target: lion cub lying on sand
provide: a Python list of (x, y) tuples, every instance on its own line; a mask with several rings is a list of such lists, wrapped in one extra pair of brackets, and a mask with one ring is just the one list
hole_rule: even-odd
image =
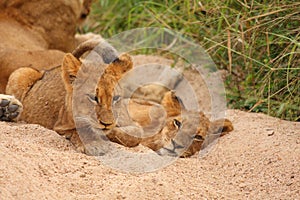
[[(87, 117), (84, 121), (87, 126), (92, 130), (96, 131), (100, 130), (110, 140), (128, 147), (133, 147), (141, 144), (150, 148), (160, 154), (166, 154), (177, 155), (184, 157), (190, 156), (199, 151), (204, 140), (212, 135), (222, 132), (224, 134), (234, 129), (231, 123), (228, 119), (210, 122), (206, 116), (201, 112), (189, 111), (185, 110), (180, 100), (173, 91), (168, 91), (163, 94), (161, 102), (154, 102), (146, 99), (132, 98), (123, 98), (122, 96), (114, 94), (114, 89), (124, 74), (131, 70), (133, 65), (130, 55), (126, 54), (122, 54), (118, 56), (117, 52), (107, 43), (103, 40), (99, 41), (89, 41), (82, 44), (71, 54), (70, 53), (65, 55), (61, 66), (45, 71), (38, 71), (29, 67), (21, 68), (13, 72), (9, 78), (6, 90), (7, 94), (14, 95), (18, 100), (11, 96), (5, 95), (0, 95), (0, 119), (7, 121), (17, 120), (19, 118), (29, 123), (36, 123), (56, 131), (60, 134), (70, 139), (73, 144), (80, 150), (93, 155), (97, 155), (100, 153), (91, 148), (84, 148), (77, 134), (73, 114), (73, 109), (72, 105), (74, 84), (82, 64), (79, 58), (86, 52), (91, 50), (98, 46), (97, 51), (103, 61), (101, 65), (103, 72), (102, 76), (95, 82), (96, 88), (91, 94), (86, 94), (86, 97), (94, 104), (93, 108), (96, 115), (96, 119)], [(86, 146), (93, 142), (91, 138), (87, 140), (81, 136)], [(159, 90), (161, 86), (157, 86)]]

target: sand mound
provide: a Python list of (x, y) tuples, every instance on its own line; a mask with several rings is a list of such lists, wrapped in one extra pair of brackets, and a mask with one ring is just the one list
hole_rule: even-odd
[(235, 130), (231, 133), (221, 138), (214, 147), (211, 152), (202, 158), (196, 156), (185, 159), (179, 159), (173, 164), (161, 170), (152, 173), (136, 174), (123, 173), (102, 165), (96, 158), (76, 152), (69, 142), (52, 131), (37, 125), (19, 124), (0, 122), (0, 199), (139, 199), (243, 199), (247, 198), (254, 199), (297, 199), (300, 195), (300, 167), (299, 163), (300, 157), (300, 123), (287, 122), (261, 114), (256, 114), (233, 110), (228, 110), (228, 118), (234, 122)]

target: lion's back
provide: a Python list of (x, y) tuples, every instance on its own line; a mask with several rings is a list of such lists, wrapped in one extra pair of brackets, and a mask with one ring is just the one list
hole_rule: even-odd
[(24, 107), (24, 110), (22, 114), (21, 119), (29, 123), (39, 124), (48, 128), (53, 129), (54, 125), (58, 118), (60, 109), (64, 106), (66, 92), (65, 91), (64, 84), (61, 77), (61, 68), (57, 68), (52, 70), (45, 73), (41, 80), (38, 80), (27, 93), (26, 96), (22, 102)]

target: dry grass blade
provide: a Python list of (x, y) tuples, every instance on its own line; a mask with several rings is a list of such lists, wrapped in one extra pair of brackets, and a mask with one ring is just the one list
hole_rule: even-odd
[(227, 53), (228, 51), (229, 66), (229, 71), (231, 74), (232, 68), (232, 62), (231, 47), (231, 40), (230, 31), (231, 30), (227, 29), (227, 49), (228, 47), (227, 51), (228, 49)]

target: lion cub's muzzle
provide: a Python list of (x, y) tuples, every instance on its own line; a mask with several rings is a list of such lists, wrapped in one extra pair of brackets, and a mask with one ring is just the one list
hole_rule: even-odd
[(104, 112), (100, 112), (98, 117), (98, 121), (101, 129), (107, 130), (110, 129), (115, 126), (115, 122), (114, 117), (112, 112), (106, 111)]
[(99, 121), (101, 128), (101, 129), (106, 130), (112, 129), (112, 126), (113, 128), (115, 124), (112, 122), (107, 122)]

